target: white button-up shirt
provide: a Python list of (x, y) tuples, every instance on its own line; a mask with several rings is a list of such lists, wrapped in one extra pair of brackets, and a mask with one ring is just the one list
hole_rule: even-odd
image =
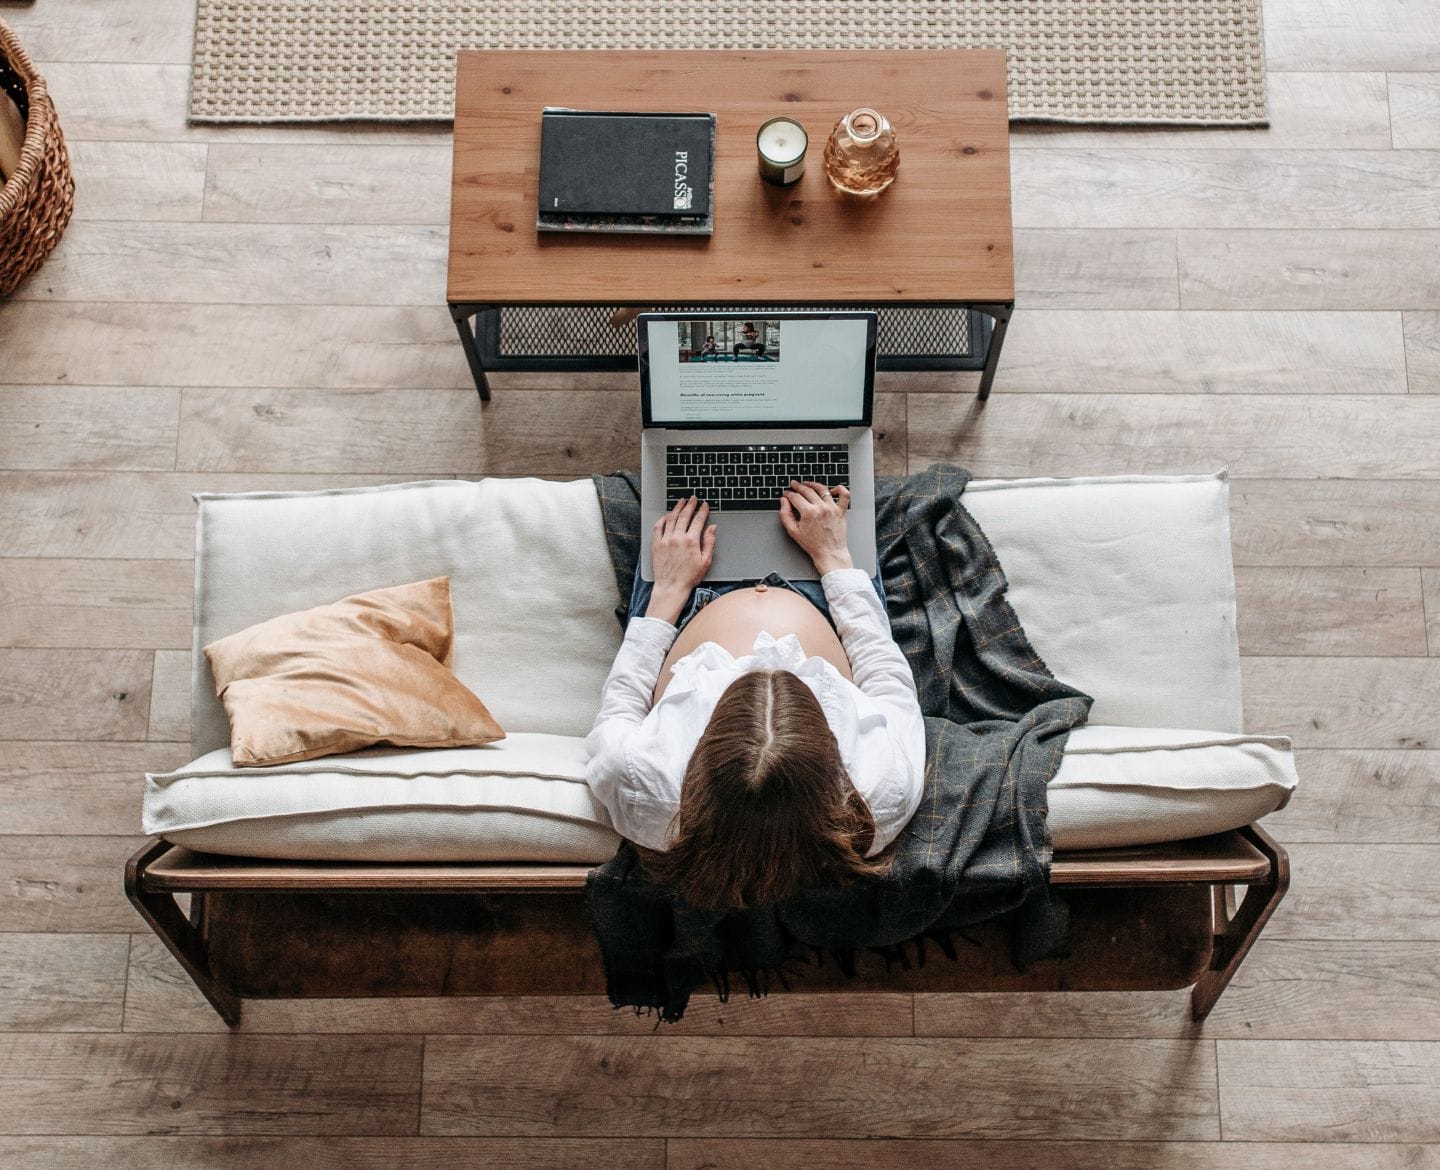
[(871, 857), (887, 846), (915, 813), (922, 795), (925, 757), (924, 727), (912, 671), (891, 635), (887, 616), (870, 580), (861, 569), (845, 569), (825, 574), (821, 584), (854, 677), (852, 682), (822, 657), (806, 657), (795, 634), (776, 638), (763, 630), (756, 638), (752, 653), (738, 658), (714, 642), (706, 642), (671, 666), (672, 679), (657, 704), (650, 705), (661, 667), (678, 633), (675, 625), (656, 618), (633, 618), (604, 688), (600, 710), (588, 739), (588, 784), (609, 812), (617, 833), (643, 847), (662, 852), (668, 848), (686, 767), (722, 693), (739, 674), (762, 669), (789, 669), (809, 687), (820, 703), (852, 782), (869, 807), (876, 825)]

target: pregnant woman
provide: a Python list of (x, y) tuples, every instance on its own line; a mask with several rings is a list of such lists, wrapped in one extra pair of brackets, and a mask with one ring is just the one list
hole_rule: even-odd
[(608, 810), (617, 831), (639, 849), (646, 870), (700, 908), (728, 909), (767, 905), (803, 888), (843, 884), (856, 876), (884, 871), (883, 851), (915, 813), (923, 789), (924, 729), (912, 672), (891, 635), (878, 585), (853, 566), (846, 540), (847, 489), (792, 481), (780, 504), (779, 523), (815, 564), (822, 588), (811, 595), (774, 576), (757, 585), (700, 587), (713, 559), (715, 536), (707, 505), (690, 497), (657, 522), (652, 533), (654, 588), (638, 579), (625, 638), (604, 687), (600, 711), (587, 742), (589, 785)]

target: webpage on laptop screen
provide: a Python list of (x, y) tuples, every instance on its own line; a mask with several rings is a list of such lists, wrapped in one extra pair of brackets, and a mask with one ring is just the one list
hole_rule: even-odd
[(863, 318), (820, 319), (756, 318), (697, 318), (648, 322), (651, 419), (654, 424), (705, 423), (745, 425), (769, 421), (849, 423), (863, 420), (867, 354), (867, 320)]

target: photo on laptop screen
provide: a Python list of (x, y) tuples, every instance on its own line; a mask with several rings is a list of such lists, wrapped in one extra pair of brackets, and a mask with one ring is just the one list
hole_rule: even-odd
[(676, 322), (680, 361), (693, 363), (754, 362), (779, 362), (781, 321), (774, 319), (751, 319), (707, 318)]
[(874, 318), (865, 314), (773, 316), (641, 317), (640, 353), (644, 420), (646, 426), (868, 425), (873, 385)]

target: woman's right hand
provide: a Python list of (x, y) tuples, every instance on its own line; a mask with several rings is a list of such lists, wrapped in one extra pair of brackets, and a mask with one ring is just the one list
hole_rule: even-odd
[(787, 534), (809, 555), (821, 576), (834, 570), (854, 567), (848, 547), (847, 516), (850, 503), (850, 490), (842, 485), (833, 490), (817, 482), (802, 482), (792, 480), (789, 489), (782, 494), (780, 505), (780, 521)]
[(710, 506), (693, 495), (679, 502), (656, 522), (652, 531), (652, 564), (655, 580), (646, 616), (661, 618), (672, 623), (677, 621), (691, 593), (702, 581), (712, 565), (716, 536), (715, 525), (707, 525)]

